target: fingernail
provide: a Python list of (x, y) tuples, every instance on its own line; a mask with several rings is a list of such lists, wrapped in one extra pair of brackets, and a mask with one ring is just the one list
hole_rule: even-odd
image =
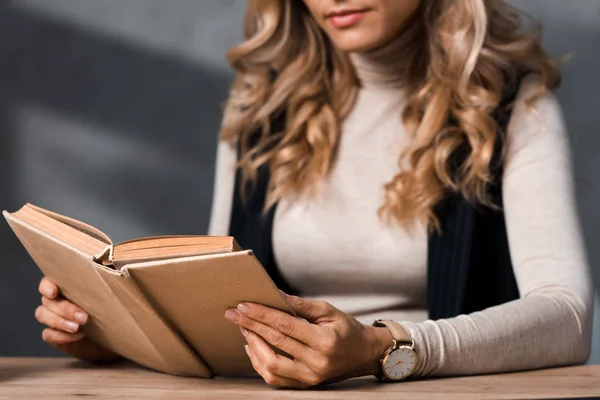
[(51, 297), (54, 296), (54, 288), (52, 287), (48, 287), (44, 289), (45, 293), (49, 296)]
[(240, 330), (244, 337), (245, 335), (245, 338), (248, 334), (247, 328), (246, 330), (244, 327), (240, 327)]
[(70, 321), (64, 321), (64, 326), (70, 331), (75, 332), (79, 329), (79, 325), (74, 322)]
[(80, 312), (75, 312), (74, 317), (80, 324), (85, 324), (87, 321), (88, 317), (86, 313)]
[(224, 316), (225, 316), (225, 318), (232, 322), (237, 322), (240, 320), (240, 316), (238, 312), (236, 310), (230, 309), (228, 310), (227, 310)]
[(289, 295), (281, 290), (279, 290), (280, 294), (285, 298), (289, 297), (287, 296)]
[(251, 308), (247, 305), (243, 303), (239, 303), (241, 304), (238, 304), (237, 309), (242, 313), (247, 315), (250, 314), (251, 310)]
[(244, 348), (245, 346), (245, 350), (249, 358), (252, 358), (251, 352), (249, 346), (250, 345), (245, 345)]

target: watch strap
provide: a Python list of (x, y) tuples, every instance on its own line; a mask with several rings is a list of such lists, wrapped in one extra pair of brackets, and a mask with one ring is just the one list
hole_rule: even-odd
[(390, 331), (395, 341), (399, 343), (412, 343), (413, 340), (405, 329), (401, 325), (394, 321), (390, 320), (381, 320), (377, 319), (373, 324), (373, 326), (383, 327), (387, 327)]

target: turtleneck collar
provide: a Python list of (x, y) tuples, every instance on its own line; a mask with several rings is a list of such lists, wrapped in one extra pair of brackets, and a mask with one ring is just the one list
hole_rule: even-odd
[(404, 32), (392, 41), (381, 47), (364, 52), (350, 53), (350, 57), (363, 88), (367, 89), (388, 88), (396, 89), (402, 87), (406, 68), (407, 47), (413, 44), (416, 36), (420, 33), (416, 23), (412, 23)]

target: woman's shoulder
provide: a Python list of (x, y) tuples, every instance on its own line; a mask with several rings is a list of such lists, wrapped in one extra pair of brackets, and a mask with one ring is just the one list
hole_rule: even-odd
[(534, 114), (537, 110), (538, 116), (561, 114), (561, 108), (556, 94), (553, 90), (545, 89), (541, 77), (537, 74), (528, 74), (521, 79), (519, 86), (517, 90), (513, 107), (513, 120), (516, 119), (526, 118)]
[(566, 125), (558, 97), (554, 91), (545, 90), (540, 75), (531, 74), (522, 79), (513, 104), (511, 117), (506, 131), (506, 163), (509, 164), (516, 159), (531, 160), (548, 155), (554, 157), (567, 154), (569, 145)]

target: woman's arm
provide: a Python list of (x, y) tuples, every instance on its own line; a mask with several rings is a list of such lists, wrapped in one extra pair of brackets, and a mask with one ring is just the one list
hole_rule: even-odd
[(219, 141), (217, 151), (212, 207), (210, 218), (208, 235), (225, 236), (229, 235), (229, 228), (235, 181), (235, 168), (237, 157), (235, 147), (225, 142)]
[(507, 155), (503, 180), (503, 196), (510, 251), (521, 299), (478, 312), (449, 319), (419, 323), (401, 322), (416, 341), (422, 362), (416, 372), (416, 376), (471, 374), (510, 371), (586, 362), (590, 351), (592, 308), (592, 289), (582, 234), (577, 213), (568, 140), (560, 107), (555, 97), (549, 94), (540, 99), (530, 108), (524, 103), (538, 89), (534, 78), (529, 78), (521, 88), (508, 130)]

